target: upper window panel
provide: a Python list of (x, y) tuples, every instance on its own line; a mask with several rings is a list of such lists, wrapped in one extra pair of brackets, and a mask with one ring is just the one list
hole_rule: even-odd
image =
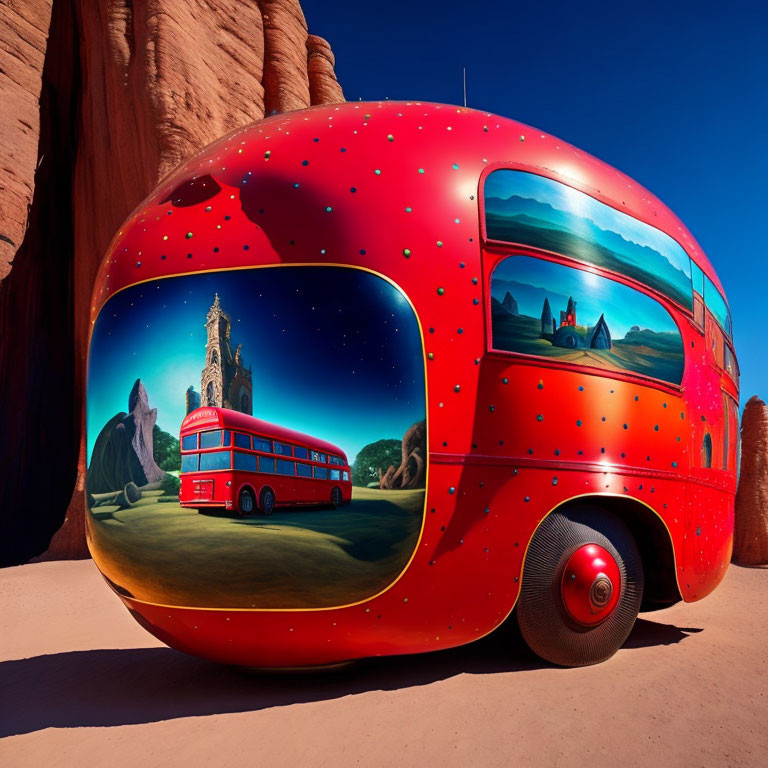
[(726, 333), (731, 337), (732, 331), (731, 316), (725, 299), (709, 278), (705, 274), (704, 279), (704, 297), (706, 306)]
[(598, 201), (584, 193), (548, 178), (520, 171), (501, 169), (491, 172), (486, 178), (484, 189), (485, 223), (487, 239), (529, 245), (566, 255), (626, 275), (653, 288), (688, 309), (693, 310), (690, 260), (686, 252), (674, 239), (657, 229)]
[(681, 335), (670, 314), (657, 302), (645, 294), (608, 278), (553, 262), (526, 256), (509, 256), (500, 261), (490, 277), (492, 343), (493, 349), (540, 356), (567, 363), (592, 366), (610, 371), (623, 370), (677, 384), (681, 383), (684, 366), (684, 355)]

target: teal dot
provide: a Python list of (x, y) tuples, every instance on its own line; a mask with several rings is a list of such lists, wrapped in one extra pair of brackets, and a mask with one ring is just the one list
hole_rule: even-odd
[(459, 169), (459, 165), (457, 163), (453, 163), (452, 166), (452, 167), (454, 170), (458, 170)]
[(437, 247), (441, 248), (443, 246), (443, 242), (438, 240), (436, 243)]
[(530, 501), (530, 497), (529, 496), (525, 496), (524, 498), (524, 502), (526, 502), (526, 503)]
[(538, 414), (536, 418), (538, 422), (542, 422), (543, 420), (543, 414)]
[(506, 385), (507, 383), (508, 385), (509, 379), (506, 377), (505, 377), (502, 379), (502, 383)]
[(381, 175), (381, 170), (379, 169), (375, 169), (374, 171), (375, 175)]
[(418, 171), (419, 174), (424, 174), (424, 170), (423, 168), (419, 168)]
[(455, 493), (455, 487), (450, 487), (448, 492), (452, 495)]
[(326, 212), (330, 212), (332, 211), (332, 207), (330, 206), (328, 206), (325, 208)]
[(405, 210), (408, 213), (412, 212), (412, 208), (410, 207), (406, 207)]
[(308, 166), (309, 162), (308, 160), (303, 160), (302, 163), (303, 166)]
[(658, 432), (659, 430), (659, 425), (654, 425), (654, 431)]
[(440, 296), (444, 295), (444, 288), (440, 287), (438, 287), (437, 292)]
[(265, 159), (266, 158), (269, 158), (271, 154), (271, 152), (270, 150), (266, 150), (264, 154)]
[(476, 298), (474, 298), (473, 301), (473, 305), (477, 305), (479, 304), (479, 300)]
[(460, 390), (460, 385), (455, 385), (454, 390), (455, 392), (459, 392)]
[(581, 427), (583, 422), (580, 419), (576, 421), (577, 426), (580, 427)]
[(205, 209), (206, 212), (211, 212), (212, 208), (211, 206), (207, 206)]
[(555, 475), (552, 480), (552, 485), (554, 486), (558, 484), (558, 479)]
[(674, 462), (671, 462), (671, 466), (674, 468), (678, 467), (677, 466), (677, 462), (676, 461), (672, 461)]
[(411, 253), (410, 249), (406, 248), (404, 248), (402, 252), (405, 257), (409, 257), (411, 254)]
[(190, 239), (193, 237), (193, 233), (191, 232), (187, 232), (185, 237), (187, 238), (185, 239)]
[(495, 407), (494, 405), (490, 405), (489, 407), (489, 411), (493, 412), (495, 411)]

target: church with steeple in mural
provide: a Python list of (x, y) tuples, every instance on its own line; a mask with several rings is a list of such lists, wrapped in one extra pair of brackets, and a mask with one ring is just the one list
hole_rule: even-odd
[(201, 375), (201, 387), (199, 396), (191, 386), (187, 391), (187, 413), (199, 406), (219, 406), (252, 415), (252, 369), (244, 367), (241, 352), (241, 345), (237, 345), (233, 353), (230, 339), (231, 329), (231, 320), (221, 307), (218, 293), (213, 303), (207, 314), (206, 323), (207, 338), (205, 352), (205, 363)]

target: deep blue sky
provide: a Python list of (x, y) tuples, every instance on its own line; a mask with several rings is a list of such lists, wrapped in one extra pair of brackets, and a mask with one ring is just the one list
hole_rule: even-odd
[(348, 100), (409, 99), (462, 103), (462, 66), (467, 66), (468, 106), (507, 116), (552, 133), (615, 166), (647, 187), (678, 214), (705, 250), (723, 282), (732, 310), (736, 348), (742, 374), (742, 404), (754, 393), (768, 401), (768, 371), (765, 318), (768, 295), (768, 248), (764, 240), (768, 223), (768, 73), (768, 10), (763, 2), (619, 2), (537, 3), (396, 0), (372, 4), (357, 0), (301, 0), (311, 32), (328, 38), (336, 56), (336, 71)]
[(254, 416), (335, 443), (345, 451), (350, 464), (363, 446), (383, 438), (400, 438), (412, 424), (425, 418), (424, 360), (417, 320), (409, 303), (393, 285), (370, 273), (340, 268), (304, 267), (206, 273), (149, 282), (132, 287), (113, 296), (98, 315), (89, 352), (87, 427), (88, 457), (103, 425), (120, 411), (127, 411), (129, 391), (138, 377), (147, 389), (150, 406), (157, 409), (157, 425), (177, 437), (185, 411), (185, 392), (191, 384), (199, 393), (206, 346), (205, 318), (217, 292), (231, 323), (232, 350), (241, 343), (244, 364), (252, 368)]

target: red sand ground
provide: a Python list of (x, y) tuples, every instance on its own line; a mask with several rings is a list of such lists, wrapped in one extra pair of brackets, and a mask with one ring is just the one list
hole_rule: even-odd
[(768, 570), (731, 567), (721, 588), (699, 604), (681, 604), (641, 619), (623, 650), (605, 664), (581, 669), (554, 669), (533, 658), (513, 635), (495, 635), (465, 648), (428, 655), (377, 660), (323, 675), (263, 676), (214, 665), (168, 650), (138, 627), (107, 588), (90, 561), (34, 564), (0, 571), (2, 618), (0, 644), (0, 744), (0, 764), (7, 768), (65, 766), (287, 766), (492, 765), (592, 766), (598, 758), (601, 766), (768, 766)]

